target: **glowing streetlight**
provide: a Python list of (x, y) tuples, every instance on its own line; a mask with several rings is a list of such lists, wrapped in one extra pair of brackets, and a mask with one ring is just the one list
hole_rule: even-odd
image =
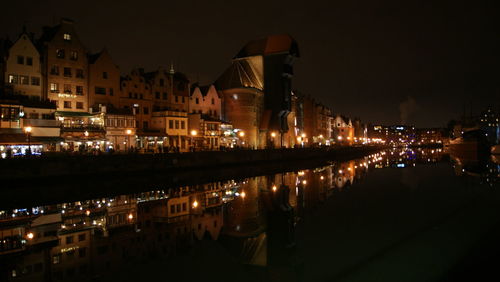
[(195, 148), (194, 137), (197, 136), (198, 133), (197, 130), (191, 130), (190, 134), (191, 136), (191, 143), (192, 149), (194, 152)]
[(276, 137), (276, 133), (274, 132), (272, 132), (271, 135), (272, 138), (275, 138)]
[(32, 240), (34, 238), (34, 234), (32, 232), (28, 232), (30, 233), (27, 233), (26, 237), (30, 240)]
[(245, 198), (246, 197), (246, 193), (243, 191), (242, 190), (241, 194), (240, 194), (242, 198)]
[(131, 212), (128, 216), (128, 219), (131, 220), (133, 219), (133, 215)]
[(32, 127), (30, 126), (28, 126), (24, 128), (24, 130), (28, 137), (28, 151), (26, 153), (27, 155), (31, 155), (31, 137)]
[(196, 200), (195, 200), (192, 205), (194, 207), (192, 208), (197, 208), (199, 204)]
[(87, 138), (89, 136), (89, 132), (87, 131), (85, 131), (84, 134)]
[(277, 189), (277, 186), (275, 185), (274, 186), (273, 184), (272, 189), (274, 193)]
[(237, 134), (241, 137), (244, 137), (245, 135), (246, 134), (242, 131), (241, 131)]

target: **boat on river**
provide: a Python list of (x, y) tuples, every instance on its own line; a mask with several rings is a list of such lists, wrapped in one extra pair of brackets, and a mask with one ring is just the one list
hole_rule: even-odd
[(477, 129), (471, 129), (463, 132), (461, 137), (450, 140), (449, 147), (449, 152), (454, 155), (467, 156), (465, 157), (476, 158), (483, 155), (487, 155), (489, 146), (485, 133), (481, 130)]

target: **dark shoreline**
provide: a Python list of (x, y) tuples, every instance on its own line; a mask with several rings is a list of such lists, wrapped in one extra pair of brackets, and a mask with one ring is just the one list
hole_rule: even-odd
[[(98, 156), (97, 157), (81, 156), (65, 159), (61, 157), (32, 160), (23, 159), (0, 162), (3, 186), (1, 190), (0, 205), (3, 209), (49, 204), (65, 201), (71, 201), (156, 190), (162, 190), (174, 187), (258, 176), (302, 169), (325, 165), (332, 161), (343, 161), (359, 158), (385, 148), (377, 146), (369, 147), (341, 147), (327, 150), (318, 148), (285, 150), (270, 150), (222, 152), (202, 152), (190, 154), (134, 155)], [(44, 175), (42, 166), (61, 167), (61, 163), (67, 168)], [(20, 169), (24, 166), (23, 174), (5, 175), (5, 168), (11, 170)], [(95, 167), (81, 170), (87, 165)]]

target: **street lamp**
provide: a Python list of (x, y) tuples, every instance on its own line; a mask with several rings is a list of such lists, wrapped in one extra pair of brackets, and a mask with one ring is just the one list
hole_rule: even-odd
[(132, 134), (132, 130), (128, 129), (126, 130), (127, 140), (127, 149), (130, 149), (130, 135)]
[(195, 130), (191, 130), (190, 134), (191, 136), (191, 142), (192, 150), (195, 151), (195, 148), (194, 137), (197, 136), (197, 131)]
[[(238, 135), (242, 140), (245, 135), (245, 132), (241, 131), (238, 133)], [(242, 141), (241, 139), (240, 141), (243, 146), (244, 142), (243, 139)]]
[(24, 128), (24, 130), (26, 133), (28, 137), (28, 149), (26, 153), (27, 155), (31, 155), (31, 137), (32, 127), (30, 126), (28, 126)]

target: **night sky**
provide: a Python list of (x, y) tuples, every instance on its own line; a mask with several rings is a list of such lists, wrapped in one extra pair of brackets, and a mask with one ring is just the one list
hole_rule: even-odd
[(92, 53), (106, 47), (124, 74), (136, 67), (144, 67), (147, 72), (174, 62), (176, 69), (187, 74), (193, 82), (198, 80), (203, 84), (213, 82), (230, 63), (231, 59), (247, 41), (273, 34), (288, 33), (298, 40), (301, 56), (295, 65), (294, 89), (310, 94), (339, 113), (374, 123), (393, 124), (402, 122), (420, 127), (445, 126), (448, 120), (461, 117), (465, 105), (467, 114), (477, 114), (482, 109), (490, 105), (497, 111), (500, 107), (500, 24), (493, 6), (484, 5), (479, 1), (448, 1), (385, 1), (237, 1), (89, 1), (10, 1), (3, 3), (0, 21), (0, 36), (16, 37), (24, 24), (39, 36), (43, 25), (56, 25), (60, 16), (75, 20), (80, 38)]

